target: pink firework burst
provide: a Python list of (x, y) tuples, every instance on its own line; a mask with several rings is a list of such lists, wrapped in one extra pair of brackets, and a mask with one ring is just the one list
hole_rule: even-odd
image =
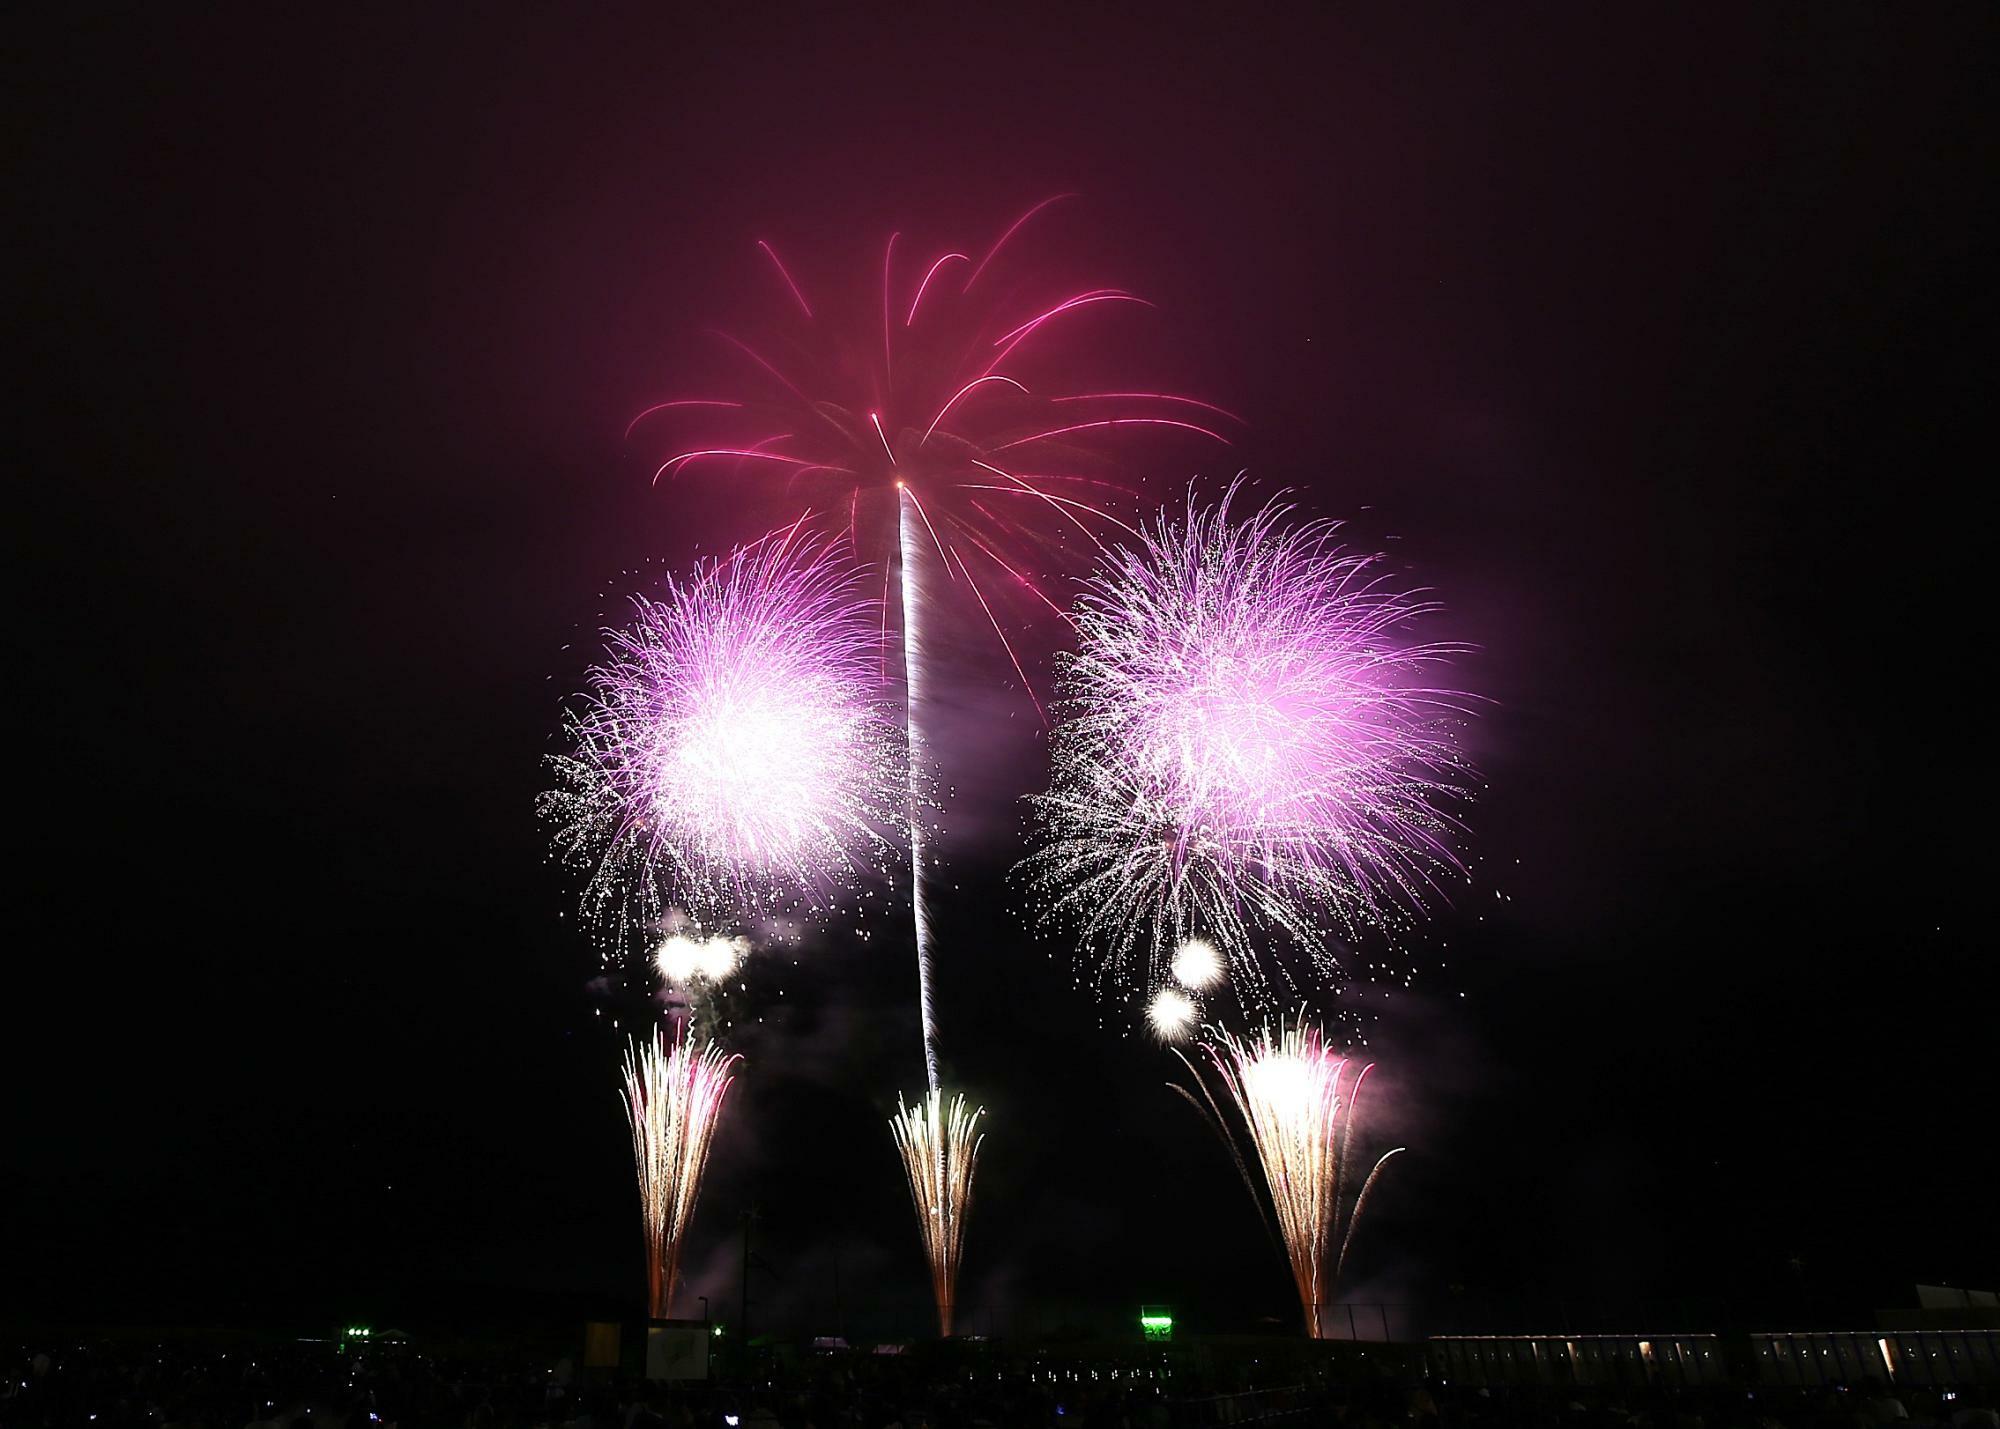
[(589, 694), (564, 717), (571, 748), (552, 759), (559, 786), (540, 800), (561, 856), (588, 869), (584, 909), (617, 935), (655, 930), (671, 899), (715, 925), (750, 908), (801, 902), (816, 909), (886, 852), (883, 829), (895, 827), (903, 789), (900, 738), (882, 705), (876, 659), (877, 609), (859, 569), (825, 538), (807, 535), (797, 523), (697, 569), (685, 582), (669, 578), (661, 598), (635, 597), (633, 622), (606, 634), (606, 658), (588, 673)]
[(839, 514), (860, 550), (889, 551), (904, 502), (951, 585), (963, 584), (992, 626), (1026, 687), (1028, 680), (995, 607), (1001, 597), (1017, 597), (1060, 613), (1040, 583), (1053, 549), (1094, 541), (1125, 523), (1113, 512), (1133, 496), (1109, 458), (1120, 443), (1150, 432), (1222, 444), (1232, 415), (1211, 404), (1173, 392), (1081, 389), (1043, 376), (1065, 366), (1055, 349), (1065, 335), (1082, 332), (1123, 310), (1152, 304), (1117, 286), (1037, 293), (1008, 272), (1020, 231), (1064, 194), (1028, 209), (988, 247), (920, 257), (890, 238), (867, 302), (848, 308), (811, 298), (768, 241), (759, 243), (789, 319), (783, 329), (753, 344), (730, 332), (716, 333), (737, 364), (743, 389), (737, 394), (666, 401), (641, 411), (629, 430), (662, 444), (655, 480), (710, 469), (777, 481)]
[(1166, 984), (1167, 954), (1184, 938), (1210, 939), (1225, 951), (1239, 999), (1265, 1001), (1276, 982), (1297, 991), (1299, 978), (1273, 945), (1303, 948), (1322, 973), (1334, 972), (1325, 935), (1396, 926), (1428, 904), (1442, 876), (1459, 874), (1452, 806), (1463, 796), (1469, 771), (1453, 737), (1470, 701), (1431, 682), (1430, 669), (1462, 647), (1409, 640), (1408, 627), (1435, 607), (1392, 585), (1376, 558), (1342, 550), (1334, 523), (1289, 524), (1287, 507), (1268, 505), (1243, 521), (1230, 516), (1234, 487), (1219, 505), (1175, 521), (1163, 515), (1134, 543), (1114, 551), (1088, 583), (1073, 612), (1080, 645), (1062, 663), (1051, 789), (1035, 799), (1045, 841), (1025, 864), (1046, 916), (1075, 923), (1105, 955), (1105, 976), (1138, 993)]

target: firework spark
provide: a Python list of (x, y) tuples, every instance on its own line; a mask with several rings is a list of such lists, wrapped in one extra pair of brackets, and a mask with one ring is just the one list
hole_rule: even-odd
[(1174, 951), (1170, 965), (1171, 976), (1182, 986), (1194, 990), (1206, 989), (1218, 983), (1225, 976), (1225, 967), (1220, 954), (1213, 944), (1204, 939), (1191, 938), (1182, 942)]
[(933, 1088), (914, 1107), (899, 1100), (899, 1113), (889, 1123), (905, 1168), (930, 1268), (941, 1336), (952, 1335), (956, 1286), (978, 1152), (983, 1138), (976, 1130), (984, 1108), (968, 1109), (963, 1094), (946, 1095)]
[[(1328, 1047), (1319, 1029), (1302, 1021), (1288, 1028), (1281, 1020), (1274, 1036), (1268, 1024), (1249, 1042), (1218, 1031), (1203, 1046), (1244, 1126), (1255, 1152), (1311, 1337), (1323, 1338), (1322, 1312), (1333, 1293), (1369, 1193), (1387, 1161), (1406, 1148), (1393, 1148), (1374, 1163), (1349, 1206), (1344, 1204), (1360, 1092), (1372, 1064), (1347, 1077), (1350, 1059)], [(1209, 1113), (1223, 1133), (1261, 1211), (1263, 1202), (1219, 1107), (1192, 1063), (1182, 1058), (1196, 1077)], [(1173, 1088), (1200, 1109), (1203, 1104), (1183, 1087)]]
[(1269, 505), (1242, 522), (1230, 516), (1235, 487), (1219, 505), (1175, 521), (1163, 514), (1135, 544), (1117, 549), (1087, 583), (1073, 613), (1080, 648), (1063, 660), (1051, 790), (1035, 799), (1045, 841), (1023, 866), (1048, 918), (1073, 920), (1102, 955), (1104, 980), (1141, 988), (1161, 985), (1170, 948), (1196, 936), (1221, 945), (1246, 1001), (1268, 1000), (1274, 980), (1296, 990), (1300, 977), (1268, 947), (1288, 940), (1331, 976), (1326, 932), (1398, 927), (1433, 898), (1441, 876), (1462, 872), (1450, 841), (1459, 828), (1451, 813), (1470, 772), (1453, 738), (1467, 698), (1431, 686), (1427, 669), (1461, 647), (1408, 642), (1405, 628), (1435, 607), (1391, 586), (1375, 558), (1341, 550), (1333, 523), (1288, 524), (1286, 507)]
[(1198, 1020), (1200, 1007), (1185, 994), (1173, 988), (1161, 988), (1155, 994), (1147, 1009), (1148, 1022), (1155, 1036), (1163, 1042), (1177, 1041), (1188, 1035)]
[(658, 927), (670, 896), (692, 905), (710, 925), (786, 899), (825, 900), (887, 851), (882, 832), (900, 822), (901, 739), (881, 708), (874, 611), (857, 567), (794, 524), (668, 585), (662, 599), (635, 598), (633, 624), (607, 633), (608, 658), (589, 672), (589, 696), (564, 716), (571, 749), (551, 759), (560, 787), (542, 797), (541, 812), (557, 825), (555, 845), (565, 860), (588, 867), (584, 909), (619, 935)]
[(749, 941), (741, 937), (692, 938), (677, 932), (666, 937), (655, 952), (655, 965), (666, 982), (683, 986), (698, 980), (719, 983), (735, 971), (750, 951)]
[(650, 1316), (665, 1319), (671, 1312), (682, 1240), (694, 1209), (714, 1131), (739, 1058), (714, 1045), (677, 1037), (670, 1048), (656, 1028), (649, 1042), (632, 1039), (625, 1054), (623, 1098), (631, 1130), (645, 1245)]

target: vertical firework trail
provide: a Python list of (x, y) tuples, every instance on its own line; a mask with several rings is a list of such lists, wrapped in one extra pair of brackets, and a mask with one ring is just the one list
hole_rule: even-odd
[(921, 1030), (928, 1092), (913, 1108), (902, 1101), (889, 1125), (905, 1170), (930, 1271), (941, 1337), (953, 1332), (957, 1283), (980, 1137), (975, 1130), (984, 1108), (967, 1109), (964, 1095), (955, 1092), (948, 1100), (940, 1087), (928, 907), (926, 902), (924, 815), (928, 770), (922, 729), (923, 669), (922, 625), (919, 615), (924, 593), (922, 545), (916, 527), (926, 519), (916, 494), (898, 483), (898, 556), (907, 731), (906, 746), (913, 938), (917, 962)]
[(898, 485), (900, 598), (902, 610), (902, 638), (906, 701), (907, 812), (912, 882), (913, 935), (918, 969), (920, 1019), (928, 1090), (934, 1098), (940, 1087), (936, 1040), (928, 912), (925, 894), (925, 845), (923, 825), (925, 748), (919, 719), (921, 642), (918, 610), (921, 597), (920, 545), (915, 536), (913, 516), (922, 515), (913, 493)]
[(646, 1257), (649, 1313), (656, 1320), (670, 1315), (682, 1241), (693, 1212), (716, 1124), (739, 1057), (680, 1032), (670, 1049), (656, 1027), (649, 1042), (631, 1039), (625, 1056), (623, 1098), (631, 1128)]
[[(1324, 1338), (1322, 1312), (1334, 1292), (1367, 1197), (1384, 1165), (1404, 1148), (1394, 1148), (1377, 1160), (1348, 1207), (1344, 1205), (1360, 1091), (1372, 1064), (1345, 1079), (1350, 1059), (1329, 1047), (1319, 1028), (1302, 1021), (1288, 1028), (1281, 1019), (1274, 1036), (1268, 1024), (1250, 1041), (1213, 1029), (1203, 1048), (1245, 1127), (1260, 1168), (1310, 1337)], [(1201, 1101), (1183, 1087), (1169, 1086), (1215, 1120), (1261, 1213), (1264, 1201), (1218, 1103), (1192, 1062), (1183, 1057), (1201, 1092)]]
[[(1202, 399), (1163, 390), (1074, 390), (1045, 359), (1051, 337), (1115, 310), (1153, 305), (1122, 288), (1099, 287), (1033, 297), (995, 262), (1031, 218), (1072, 195), (1054, 195), (1023, 212), (976, 260), (972, 252), (945, 252), (925, 264), (897, 266), (897, 234), (883, 250), (879, 291), (858, 304), (811, 300), (769, 242), (756, 244), (784, 289), (787, 330), (778, 346), (715, 333), (742, 366), (738, 391), (657, 402), (637, 415), (627, 433), (656, 422), (675, 434), (653, 477), (656, 482), (698, 466), (783, 481), (787, 493), (826, 492), (825, 511), (846, 514), (845, 538), (858, 557), (892, 539), (900, 592), (905, 690), (906, 804), (927, 1097), (891, 1124), (911, 1179), (946, 1334), (973, 1168), (971, 1126), (982, 1114), (941, 1093), (923, 821), (933, 777), (924, 736), (924, 587), (933, 572), (977, 602), (1029, 699), (1042, 709), (1002, 618), (1009, 602), (1069, 618), (1039, 582), (1081, 542), (1098, 547), (1090, 522), (1133, 529), (1104, 506), (1137, 498), (1116, 476), (1111, 449), (1148, 436), (1229, 444), (1214, 422), (1238, 420)], [(862, 519), (863, 502), (893, 489), (898, 509), (892, 533)]]

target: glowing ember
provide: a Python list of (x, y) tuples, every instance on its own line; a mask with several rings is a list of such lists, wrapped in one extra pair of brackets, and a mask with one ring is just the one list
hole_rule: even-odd
[(1175, 1041), (1185, 1037), (1194, 1027), (1199, 1016), (1199, 1007), (1185, 994), (1170, 988), (1162, 988), (1155, 995), (1147, 1009), (1148, 1022), (1156, 1037), (1163, 1041)]
[(697, 939), (674, 933), (664, 939), (655, 955), (655, 965), (667, 982), (684, 985), (699, 980), (719, 982), (733, 973), (750, 950), (748, 939), (716, 937)]
[(1173, 953), (1170, 970), (1174, 980), (1184, 987), (1196, 990), (1208, 988), (1221, 980), (1225, 970), (1221, 956), (1213, 944), (1203, 939), (1189, 939), (1182, 942)]

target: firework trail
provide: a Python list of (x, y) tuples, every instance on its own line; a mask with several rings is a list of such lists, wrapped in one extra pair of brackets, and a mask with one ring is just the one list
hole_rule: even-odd
[(881, 707), (873, 608), (858, 566), (796, 524), (668, 584), (662, 599), (635, 598), (633, 624), (606, 633), (607, 658), (588, 673), (589, 695), (564, 715), (570, 749), (551, 759), (559, 787), (541, 798), (540, 811), (556, 825), (554, 844), (565, 861), (589, 868), (583, 908), (618, 938), (659, 928), (671, 898), (688, 904), (710, 925), (786, 899), (822, 903), (884, 853), (883, 831), (901, 822), (901, 737)]
[(670, 1315), (682, 1240), (694, 1209), (713, 1134), (739, 1058), (714, 1045), (678, 1036), (670, 1049), (656, 1028), (649, 1042), (632, 1039), (625, 1054), (623, 1099), (630, 1124), (645, 1243), (650, 1317), (657, 1319)]
[(945, 1095), (934, 1087), (914, 1107), (899, 1102), (899, 1113), (889, 1123), (903, 1161), (930, 1266), (941, 1336), (952, 1335), (956, 1286), (978, 1152), (983, 1138), (976, 1130), (984, 1108), (969, 1109), (962, 1094)]
[(1287, 524), (1287, 508), (1270, 504), (1240, 522), (1229, 512), (1235, 486), (1219, 505), (1175, 521), (1163, 514), (1136, 541), (1109, 554), (1074, 606), (1079, 649), (1062, 657), (1051, 788), (1034, 799), (1043, 839), (1022, 866), (1046, 920), (1074, 922), (1102, 956), (1101, 980), (1142, 991), (1163, 985), (1171, 951), (1211, 939), (1228, 959), (1233, 989), (1246, 1005), (1269, 1000), (1274, 981), (1297, 990), (1299, 977), (1263, 945), (1290, 941), (1326, 976), (1335, 973), (1325, 934), (1400, 928), (1434, 896), (1440, 876), (1463, 874), (1450, 841), (1459, 830), (1450, 808), (1463, 795), (1470, 771), (1453, 738), (1468, 699), (1428, 683), (1429, 668), (1462, 647), (1409, 642), (1405, 627), (1436, 608), (1390, 585), (1374, 558), (1341, 550), (1333, 523)]
[(907, 766), (907, 818), (912, 876), (912, 920), (918, 970), (920, 1021), (928, 1090), (934, 1097), (939, 1089), (928, 905), (926, 896), (924, 830), (926, 755), (920, 721), (922, 629), (918, 617), (921, 601), (921, 548), (913, 528), (914, 500), (909, 494), (899, 491), (899, 560), (904, 658)]
[(676, 986), (686, 986), (697, 982), (720, 983), (738, 969), (751, 950), (749, 940), (741, 937), (727, 938), (719, 937), (697, 938), (678, 933), (668, 934), (654, 954), (655, 967), (666, 982)]
[[(1288, 1028), (1281, 1019), (1275, 1037), (1268, 1025), (1248, 1042), (1217, 1031), (1203, 1046), (1253, 1146), (1311, 1338), (1323, 1338), (1320, 1312), (1333, 1293), (1369, 1193), (1387, 1161), (1406, 1148), (1393, 1148), (1374, 1163), (1349, 1206), (1344, 1205), (1360, 1091), (1372, 1064), (1345, 1078), (1350, 1059), (1328, 1048), (1320, 1030), (1302, 1021)], [(1264, 1201), (1216, 1101), (1194, 1065), (1183, 1058), (1203, 1094), (1200, 1102), (1182, 1086), (1173, 1089), (1214, 1119), (1261, 1213)]]

